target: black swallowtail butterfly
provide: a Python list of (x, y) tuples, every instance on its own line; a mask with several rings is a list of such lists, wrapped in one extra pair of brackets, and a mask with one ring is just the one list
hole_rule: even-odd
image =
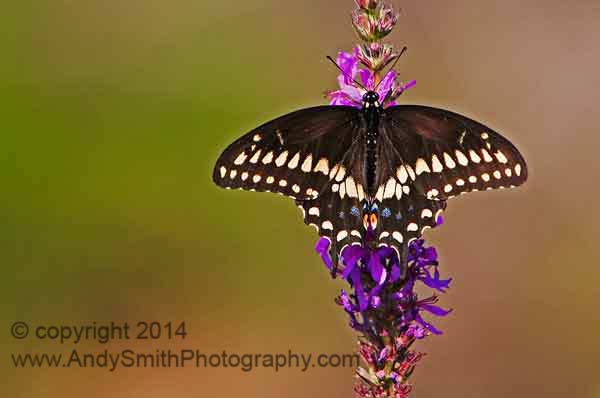
[(468, 192), (514, 187), (523, 184), (527, 178), (527, 167), (523, 157), (511, 142), (482, 124), (450, 111), (417, 105), (401, 105), (383, 109), (376, 92), (365, 93), (362, 109), (346, 106), (319, 106), (293, 112), (265, 124), (238, 139), (221, 154), (214, 168), (213, 179), (216, 184), (226, 188), (279, 193), (293, 198), (303, 212), (305, 223), (315, 227), (320, 235), (331, 240), (330, 252), (335, 264), (342, 249), (347, 245), (362, 243), (369, 229), (377, 245), (388, 245), (396, 249), (401, 259), (406, 259), (408, 242), (421, 236), (426, 229), (434, 227), (449, 198)]

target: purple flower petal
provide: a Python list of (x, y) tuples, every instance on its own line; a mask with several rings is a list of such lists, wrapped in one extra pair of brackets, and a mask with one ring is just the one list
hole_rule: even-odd
[(337, 59), (337, 65), (341, 68), (342, 72), (341, 76), (345, 84), (349, 85), (353, 84), (353, 78), (357, 71), (358, 59), (356, 55), (344, 52), (339, 52)]
[(426, 329), (419, 325), (415, 324), (411, 324), (408, 329), (407, 331), (407, 335), (411, 336), (417, 339), (422, 339), (427, 336), (426, 335)]
[(448, 315), (453, 310), (445, 310), (435, 305), (427, 304), (421, 304), (420, 303), (419, 308), (427, 311), (437, 316), (442, 317)]
[(316, 245), (315, 249), (320, 255), (324, 263), (329, 270), (333, 270), (333, 262), (330, 256), (329, 252), (330, 240), (327, 238), (322, 237), (318, 241)]
[(372, 308), (379, 308), (379, 307), (381, 304), (381, 299), (379, 296), (375, 295), (370, 297), (370, 304)]
[(392, 296), (394, 300), (399, 301), (405, 298), (405, 294), (401, 291), (399, 292), (395, 292)]
[(390, 247), (388, 246), (382, 246), (375, 250), (382, 258), (388, 258), (393, 261), (394, 260), (398, 261), (397, 260), (396, 251)]
[(428, 331), (434, 334), (439, 335), (443, 334), (443, 332), (432, 325), (428, 323), (417, 313), (415, 317), (415, 320)]
[(362, 284), (361, 277), (361, 271), (357, 268), (355, 268), (350, 276), (355, 290), (355, 294), (359, 304), (359, 311), (362, 312), (366, 310), (368, 305)]
[(340, 296), (341, 302), (343, 307), (348, 313), (352, 313), (354, 310), (349, 296), (346, 292), (346, 291), (342, 289)]
[(357, 108), (361, 108), (362, 106), (361, 104), (356, 102), (349, 94), (341, 90), (340, 90), (329, 93), (328, 95), (330, 99), (330, 105), (339, 106), (352, 106)]
[(338, 83), (340, 87), (340, 91), (346, 94), (347, 96), (358, 104), (362, 106), (362, 101), (363, 93), (362, 89), (355, 87), (354, 85), (346, 84), (343, 77), (339, 75), (338, 79)]
[(383, 284), (375, 286), (369, 293), (369, 296), (371, 299), (375, 297), (378, 297), (382, 289), (385, 285)]
[(370, 90), (374, 89), (375, 85), (374, 80), (374, 75), (370, 70), (366, 69), (360, 69), (358, 72), (359, 75), (362, 83), (364, 87)]
[(448, 288), (450, 283), (452, 279), (443, 280), (431, 278), (420, 278), (418, 279), (428, 287), (435, 289), (443, 293), (445, 293)]
[(346, 266), (342, 274), (342, 279), (348, 279), (348, 278), (356, 267), (357, 263), (361, 258), (366, 250), (357, 245), (352, 245), (344, 249), (341, 254), (341, 261)]
[(425, 251), (422, 253), (422, 257), (427, 261), (432, 263), (437, 261), (438, 256), (437, 253), (436, 249), (433, 247), (429, 247), (423, 250)]
[(369, 259), (368, 263), (368, 267), (370, 271), (372, 279), (379, 285), (382, 285), (385, 281), (387, 277), (387, 271), (383, 266), (381, 262), (381, 258), (379, 252), (375, 251), (377, 252), (372, 253)]
[(443, 280), (439, 278), (440, 274), (436, 267), (433, 278), (427, 270), (423, 270), (421, 275), (417, 279), (429, 287), (437, 290), (441, 292), (445, 292), (445, 290), (449, 288), (452, 278), (447, 279)]
[(397, 77), (397, 73), (393, 70), (386, 74), (379, 84), (377, 92), (382, 100), (386, 97), (391, 90), (393, 90), (395, 82)]
[(409, 82), (401, 87), (401, 91), (405, 91), (414, 87), (415, 85), (416, 87), (416, 80), (413, 80)]
[(386, 347), (382, 349), (378, 356), (377, 361), (378, 363), (382, 363), (387, 357), (389, 354), (389, 347), (386, 346)]
[(390, 281), (393, 283), (399, 280), (401, 276), (401, 271), (399, 266), (397, 265), (393, 265), (392, 268), (390, 277)]

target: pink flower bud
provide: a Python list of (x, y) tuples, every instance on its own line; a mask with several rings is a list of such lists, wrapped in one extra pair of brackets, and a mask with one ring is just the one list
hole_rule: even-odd
[(356, 9), (352, 14), (352, 23), (357, 33), (362, 40), (371, 43), (380, 40), (389, 34), (393, 29), (398, 20), (398, 16), (391, 5), (383, 4), (379, 4), (378, 9), (368, 9), (361, 7), (360, 9)]
[(366, 10), (373, 10), (377, 8), (379, 4), (379, 0), (355, 0), (356, 3), (359, 8)]
[(367, 44), (358, 45), (357, 52), (357, 56), (360, 62), (369, 69), (377, 72), (383, 69), (398, 56), (391, 45), (378, 43), (371, 43)]
[(396, 13), (391, 5), (385, 5), (379, 10), (379, 15), (377, 19), (377, 35), (379, 39), (380, 39), (388, 35), (393, 29), (398, 20), (398, 14)]
[(378, 25), (377, 20), (366, 11), (362, 9), (357, 9), (352, 14), (352, 22), (353, 26), (357, 33), (360, 38), (365, 41), (370, 42), (377, 40), (378, 36)]

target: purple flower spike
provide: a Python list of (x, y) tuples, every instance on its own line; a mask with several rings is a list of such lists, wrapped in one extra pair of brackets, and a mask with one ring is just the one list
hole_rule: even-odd
[[(406, 397), (410, 389), (406, 381), (414, 365), (423, 355), (410, 350), (410, 345), (416, 340), (420, 340), (430, 335), (440, 335), (441, 331), (425, 319), (424, 313), (439, 317), (447, 316), (451, 311), (436, 305), (439, 298), (435, 295), (419, 300), (415, 291), (418, 283), (443, 293), (449, 287), (451, 279), (441, 279), (438, 267), (438, 254), (435, 248), (426, 246), (423, 239), (413, 240), (408, 247), (408, 262), (405, 276), (400, 272), (402, 265), (395, 250), (386, 246), (375, 248), (369, 243), (375, 236), (370, 235), (362, 245), (347, 246), (341, 253), (340, 262), (343, 269), (341, 276), (350, 286), (350, 292), (342, 290), (336, 301), (349, 316), (349, 323), (352, 328), (363, 334), (364, 340), (361, 344), (361, 349), (369, 370), (359, 368), (358, 372), (362, 381), (356, 388), (358, 395), (365, 398), (376, 396), (382, 398), (388, 395), (374, 394), (381, 385), (393, 385), (397, 396)], [(322, 256), (326, 265), (330, 269), (330, 258), (325, 254), (330, 245), (329, 239), (321, 239), (317, 245), (317, 250)], [(375, 379), (370, 380), (368, 375), (376, 375)], [(397, 367), (390, 366), (391, 363), (401, 364)], [(390, 342), (382, 345), (382, 341)], [(393, 339), (386, 338), (393, 335)]]

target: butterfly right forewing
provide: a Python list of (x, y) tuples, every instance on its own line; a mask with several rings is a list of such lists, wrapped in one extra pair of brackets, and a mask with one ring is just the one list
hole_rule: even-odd
[(527, 178), (527, 166), (523, 157), (514, 145), (503, 136), (489, 128), (469, 118), (446, 110), (416, 105), (403, 105), (386, 109), (381, 123), (383, 136), (388, 139), (396, 152), (395, 167), (411, 167), (416, 175), (414, 187), (428, 198), (434, 200), (444, 200), (468, 192), (514, 187), (523, 184)]

